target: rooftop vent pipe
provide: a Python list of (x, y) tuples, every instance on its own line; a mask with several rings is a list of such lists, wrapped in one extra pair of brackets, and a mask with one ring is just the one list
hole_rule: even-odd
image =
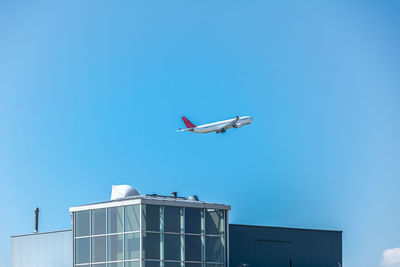
[(175, 198), (176, 198), (178, 193), (176, 192), (172, 192), (172, 196)]
[(39, 213), (39, 208), (35, 208), (34, 210), (35, 216), (35, 224), (34, 233), (38, 233), (38, 229)]

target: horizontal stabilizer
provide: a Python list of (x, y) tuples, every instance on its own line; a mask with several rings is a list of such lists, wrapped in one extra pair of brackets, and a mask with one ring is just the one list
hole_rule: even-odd
[(184, 129), (178, 128), (179, 129), (175, 132), (191, 131), (193, 131), (193, 128), (188, 129)]

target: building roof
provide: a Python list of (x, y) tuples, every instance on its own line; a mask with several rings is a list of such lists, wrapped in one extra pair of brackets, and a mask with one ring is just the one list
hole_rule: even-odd
[(221, 209), (225, 210), (229, 210), (232, 208), (228, 205), (220, 204), (196, 200), (193, 198), (180, 197), (168, 196), (162, 196), (154, 194), (150, 195), (141, 195), (128, 197), (115, 200), (84, 205), (72, 207), (68, 211), (73, 212), (87, 210), (105, 208), (122, 206), (138, 204), (146, 204), (157, 205), (174, 206), (189, 207), (200, 208)]
[(344, 231), (340, 230), (329, 230), (323, 229), (307, 228), (289, 227), (270, 226), (262, 225), (256, 225), (238, 224), (230, 224), (229, 223), (230, 227), (255, 228), (273, 229), (280, 230), (291, 231), (289, 230), (300, 231), (312, 231), (331, 232), (341, 233)]
[(33, 236), (49, 234), (54, 234), (62, 232), (70, 232), (73, 230), (71, 229), (67, 229), (63, 230), (59, 230), (43, 232), (32, 233), (16, 235), (12, 235), (11, 238), (15, 238), (27, 236)]

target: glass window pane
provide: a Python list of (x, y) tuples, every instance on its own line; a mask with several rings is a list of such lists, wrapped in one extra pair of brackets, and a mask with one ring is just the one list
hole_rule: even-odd
[(145, 267), (160, 267), (160, 262), (158, 261), (145, 261), (143, 265)]
[(160, 234), (154, 233), (144, 233), (143, 240), (144, 259), (160, 259)]
[(133, 231), (139, 231), (140, 229), (140, 206), (138, 205), (135, 205), (131, 206), (126, 206), (125, 209), (125, 230), (126, 232)]
[(177, 234), (165, 234), (164, 237), (164, 259), (167, 260), (175, 260), (180, 261), (181, 259), (181, 235)]
[(143, 217), (144, 221), (143, 228), (144, 226), (144, 231), (160, 231), (160, 225), (161, 227), (160, 220), (160, 206), (154, 205), (145, 205), (141, 208), (143, 208)]
[(127, 262), (123, 263), (125, 264), (124, 267), (140, 267), (140, 261), (132, 261), (131, 262)]
[(88, 238), (78, 238), (80, 239), (75, 239), (75, 262), (76, 264), (85, 263), (89, 263), (90, 261), (90, 239)]
[(139, 259), (140, 257), (140, 233), (133, 233), (129, 234), (125, 234), (125, 258), (126, 260), (131, 259)]
[(123, 232), (123, 207), (115, 207), (111, 208), (108, 208), (107, 220), (108, 220), (107, 226), (108, 228), (108, 233), (118, 233)]
[(97, 210), (92, 210), (92, 235), (105, 234), (106, 232), (106, 209), (95, 209)]
[(223, 234), (224, 232), (224, 211), (220, 210), (207, 209), (205, 214), (206, 214), (205, 218), (206, 228), (206, 234)]
[(222, 264), (206, 264), (206, 267), (224, 267), (224, 265)]
[(179, 262), (164, 262), (164, 267), (181, 267), (181, 263)]
[(111, 236), (107, 236), (107, 259), (108, 261), (112, 261), (123, 260), (123, 235), (113, 235)]
[(202, 209), (196, 208), (186, 208), (185, 211), (185, 232), (188, 233), (193, 233), (200, 234), (201, 232), (201, 213)]
[(124, 267), (124, 266), (123, 262), (119, 262), (117, 263), (109, 263), (108, 262), (107, 267)]
[(180, 233), (181, 231), (181, 209), (180, 207), (168, 206), (164, 206), (164, 232), (169, 232)]
[(106, 264), (93, 264), (90, 266), (95, 267), (106, 267)]
[(206, 261), (209, 262), (219, 262), (223, 263), (224, 261), (224, 248), (223, 241), (221, 237), (218, 237), (206, 236)]
[(198, 263), (185, 263), (185, 267), (202, 267), (202, 264)]
[(104, 236), (100, 236), (102, 237), (92, 237), (92, 245), (91, 243), (92, 249), (92, 262), (105, 262), (106, 260), (106, 237)]
[(90, 211), (81, 211), (79, 212), (75, 212), (74, 216), (75, 218), (75, 226), (74, 224), (75, 230), (75, 236), (89, 236), (90, 234)]
[(188, 235), (186, 236), (185, 237), (185, 260), (188, 261), (201, 261), (201, 251), (202, 249), (201, 236), (192, 236)]

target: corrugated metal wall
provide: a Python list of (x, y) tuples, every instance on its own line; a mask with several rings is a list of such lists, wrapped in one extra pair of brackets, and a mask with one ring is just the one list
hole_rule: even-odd
[(12, 248), (11, 257), (12, 267), (72, 267), (72, 231), (69, 230), (54, 232), (42, 233), (11, 237)]

